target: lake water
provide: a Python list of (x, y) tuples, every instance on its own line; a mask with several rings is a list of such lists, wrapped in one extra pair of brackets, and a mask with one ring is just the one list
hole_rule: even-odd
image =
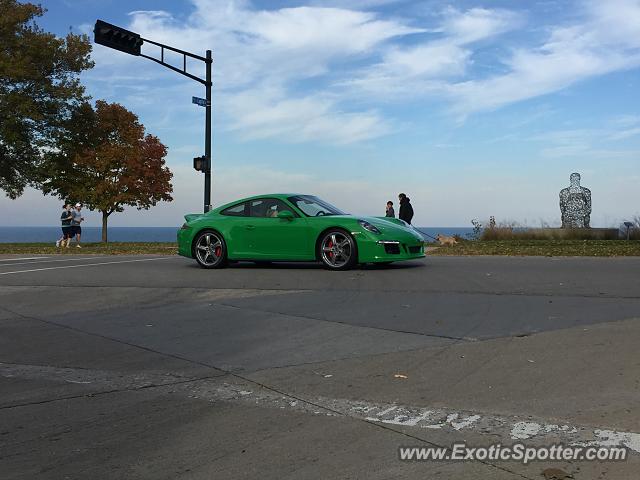
[[(176, 242), (177, 227), (109, 227), (109, 241), (116, 242)], [(60, 227), (12, 227), (0, 226), (0, 243), (44, 243), (49, 242), (54, 243), (61, 235)], [(434, 237), (439, 233), (446, 235), (455, 235), (466, 236), (472, 233), (472, 228), (460, 227), (418, 227), (419, 230)], [(88, 243), (101, 241), (101, 227), (82, 227), (82, 241)]]

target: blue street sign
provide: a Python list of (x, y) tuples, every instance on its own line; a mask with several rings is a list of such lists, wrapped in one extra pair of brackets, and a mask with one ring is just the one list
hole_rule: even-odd
[(192, 96), (192, 103), (197, 105), (205, 107), (207, 106), (207, 102), (206, 99), (194, 96), (193, 98)]

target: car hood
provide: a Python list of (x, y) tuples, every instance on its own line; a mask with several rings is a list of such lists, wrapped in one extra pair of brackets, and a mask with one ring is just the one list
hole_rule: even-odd
[(410, 232), (422, 236), (420, 232), (412, 226), (407, 224), (403, 221), (395, 218), (383, 217), (363, 217), (362, 220), (366, 220), (374, 225), (382, 231), (389, 230), (400, 230), (406, 232)]
[(402, 233), (411, 235), (418, 240), (424, 241), (424, 237), (418, 230), (399, 219), (386, 217), (373, 217), (365, 216), (345, 215), (344, 218), (351, 218), (357, 220), (363, 220), (368, 222), (377, 227), (381, 232), (383, 236), (393, 236)]

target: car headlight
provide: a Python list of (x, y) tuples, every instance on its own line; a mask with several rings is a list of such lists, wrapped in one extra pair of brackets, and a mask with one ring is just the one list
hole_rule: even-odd
[(181, 230), (186, 230), (190, 228), (190, 226), (186, 223), (185, 223), (181, 226)]
[(366, 230), (372, 233), (379, 234), (381, 234), (381, 232), (377, 227), (366, 221), (362, 220), (358, 220), (358, 223)]

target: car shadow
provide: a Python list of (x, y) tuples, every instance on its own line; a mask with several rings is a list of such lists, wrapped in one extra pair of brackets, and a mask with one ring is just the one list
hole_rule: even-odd
[[(316, 262), (262, 262), (240, 261), (238, 262), (230, 263), (227, 268), (255, 270), (262, 270), (266, 269), (273, 270), (326, 270), (320, 263)], [(390, 264), (361, 264), (353, 268), (353, 270), (375, 271), (380, 270), (402, 270), (416, 268), (421, 268), (425, 266), (424, 261), (404, 261)]]
[(403, 270), (417, 268), (422, 268), (426, 266), (425, 261), (416, 260), (408, 261), (396, 262), (389, 264), (385, 264), (375, 263), (360, 265), (358, 269), (365, 270)]

